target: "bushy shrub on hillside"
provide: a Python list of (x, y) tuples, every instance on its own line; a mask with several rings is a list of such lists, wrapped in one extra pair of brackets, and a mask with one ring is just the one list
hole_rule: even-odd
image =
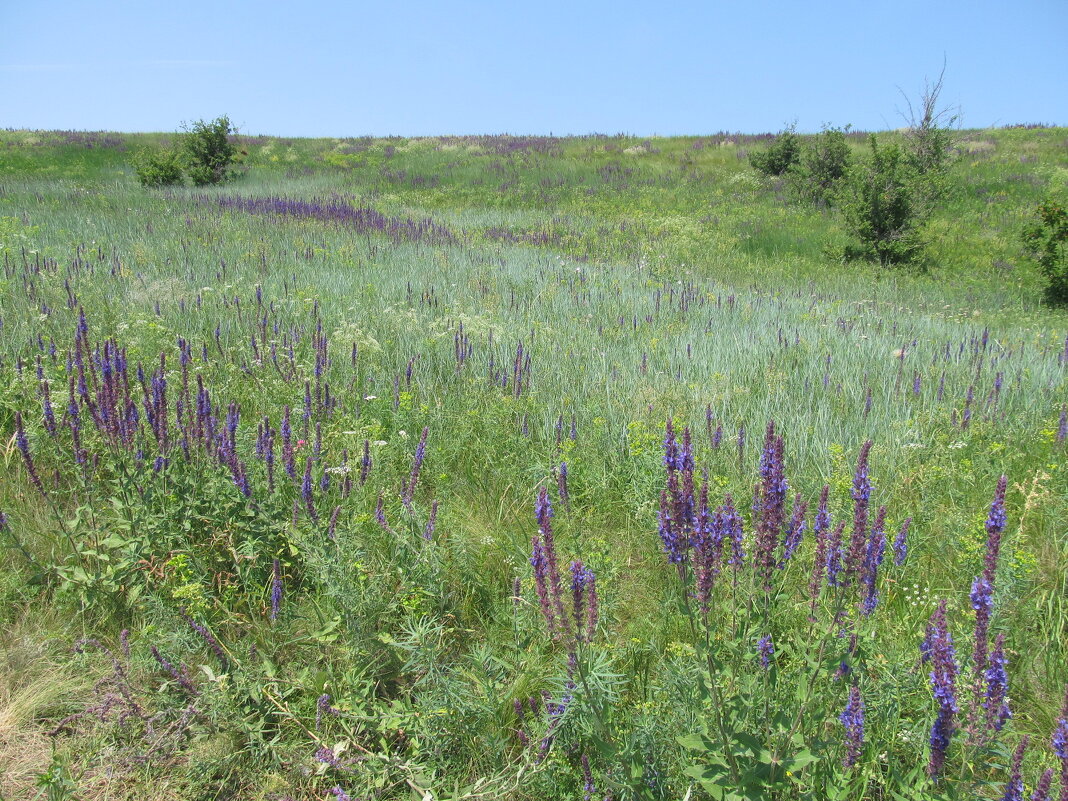
[(136, 174), (142, 186), (153, 187), (168, 186), (183, 183), (183, 162), (182, 155), (178, 150), (164, 149), (155, 151), (145, 151), (138, 155), (135, 165)]
[(1068, 211), (1063, 203), (1053, 198), (1048, 198), (1037, 207), (1037, 219), (1023, 231), (1023, 242), (1030, 255), (1038, 261), (1041, 271), (1048, 282), (1044, 292), (1045, 301), (1051, 305), (1068, 305)]
[(835, 195), (848, 172), (851, 161), (851, 153), (845, 136), (847, 129), (828, 127), (815, 137), (810, 147), (806, 148), (797, 167), (792, 171), (796, 191), (804, 198), (817, 202), (833, 202)]
[(236, 152), (235, 146), (229, 141), (229, 137), (237, 132), (225, 114), (209, 122), (201, 120), (196, 121), (183, 137), (182, 148), (187, 160), (187, 172), (193, 183), (198, 186), (222, 183), (228, 179)]
[(841, 198), (842, 211), (847, 229), (857, 242), (846, 249), (846, 258), (871, 258), (885, 265), (901, 264), (912, 261), (922, 252), (918, 231), (927, 214), (927, 208), (918, 178), (901, 146), (894, 142), (881, 147), (873, 134), (870, 138), (871, 158), (853, 170)]
[(770, 147), (765, 151), (750, 154), (750, 162), (753, 167), (762, 173), (769, 176), (780, 176), (786, 174), (791, 168), (799, 162), (801, 151), (801, 143), (793, 125), (791, 125), (780, 133)]

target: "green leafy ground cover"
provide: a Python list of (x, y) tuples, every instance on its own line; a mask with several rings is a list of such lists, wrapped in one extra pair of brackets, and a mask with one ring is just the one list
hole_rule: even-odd
[[(674, 139), (471, 137), (317, 140), (240, 137), (240, 176), (222, 187), (149, 191), (137, 186), (132, 163), (139, 149), (167, 144), (167, 136), (8, 131), (0, 133), (0, 427), (5, 445), (0, 507), (7, 519), (0, 585), (0, 792), (3, 798), (420, 798), (1002, 798), (1015, 746), (1030, 735), (1023, 773), (1029, 792), (1045, 768), (1062, 770), (1050, 745), (1068, 678), (1068, 482), (1058, 428), (1068, 393), (1068, 317), (1041, 307), (1042, 278), (1019, 241), (1040, 200), (1068, 186), (1068, 130), (1042, 127), (962, 132), (943, 201), (921, 233), (927, 257), (908, 271), (841, 260), (848, 238), (834, 209), (797, 202), (786, 181), (761, 177), (746, 158), (769, 138), (727, 134)], [(692, 432), (696, 484), (706, 482), (712, 510), (730, 493), (745, 523), (745, 569), (721, 563), (703, 615), (698, 552), (669, 564), (658, 530), (666, 419)], [(865, 615), (861, 577), (812, 593), (815, 511), (825, 484), (832, 522), (856, 525), (855, 464), (870, 439), (871, 517), (885, 504), (887, 540), (911, 517), (905, 563), (889, 552), (872, 584), (879, 602)], [(988, 514), (999, 475), (1009, 478), (988, 643), (1003, 635), (1012, 719), (996, 734), (983, 722), (984, 671), (975, 671), (972, 584), (989, 552)], [(751, 562), (760, 549), (762, 511), (751, 510), (767, 423), (783, 437), (788, 495), (808, 504), (803, 542), (766, 584)], [(918, 645), (941, 599), (956, 646), (959, 709), (944, 772), (928, 780), (929, 736), (937, 711)], [(562, 606), (542, 611), (531, 539), (546, 546), (533, 512), (541, 488), (552, 507)], [(850, 767), (840, 716), (855, 686), (867, 712), (862, 754)], [(600, 617), (589, 620), (590, 584), (578, 580), (581, 614), (563, 631), (576, 603), (571, 560), (595, 574)], [(764, 668), (756, 641), (771, 636), (775, 655)], [(848, 135), (856, 156), (864, 155), (865, 135)]]

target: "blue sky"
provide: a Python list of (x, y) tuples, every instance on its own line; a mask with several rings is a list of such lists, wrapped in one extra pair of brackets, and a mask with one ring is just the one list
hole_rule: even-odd
[(816, 130), (825, 123), (872, 129), (899, 127), (906, 107), (902, 91), (914, 100), (947, 61), (943, 102), (960, 109), (966, 128), (1032, 122), (1068, 125), (1068, 2), (1064, 0), (845, 2), (629, 2), (471, 0), (386, 2), (138, 0), (0, 0), (0, 127), (132, 131), (175, 130), (181, 122), (227, 114), (244, 133), (297, 136), (408, 135), (479, 133), (557, 133), (705, 134), (721, 130), (752, 132), (776, 130), (795, 120), (800, 130)]

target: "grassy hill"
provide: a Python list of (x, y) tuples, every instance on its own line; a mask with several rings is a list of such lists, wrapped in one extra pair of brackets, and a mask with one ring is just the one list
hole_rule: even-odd
[[(1042, 280), (1019, 242), (1040, 198), (1068, 187), (1068, 128), (1025, 127), (961, 132), (944, 199), (923, 231), (923, 263), (895, 270), (840, 258), (848, 236), (835, 209), (798, 203), (786, 180), (762, 178), (746, 158), (771, 137), (730, 134), (645, 140), (622, 136), (293, 139), (242, 136), (239, 175), (223, 187), (143, 190), (130, 165), (138, 150), (167, 144), (167, 134), (0, 131), (0, 425), (6, 444), (0, 498), (7, 558), (0, 574), (0, 797), (26, 798), (40, 780), (53, 798), (583, 798), (704, 798), (746, 784), (757, 798), (1001, 797), (1011, 750), (1027, 735), (1026, 785), (1063, 764), (1050, 749), (1068, 679), (1068, 493), (1063, 426), (1068, 393), (1068, 316), (1040, 305)], [(935, 648), (936, 665), (955, 665), (958, 709), (941, 780), (925, 780), (937, 710), (919, 647), (942, 600), (957, 659)], [(864, 701), (866, 738), (851, 762), (842, 715), (854, 686)], [(997, 670), (1004, 654), (1012, 719), (1000, 727)], [(999, 476), (1007, 476), (1004, 525), (990, 510)], [(723, 509), (729, 495), (742, 523), (738, 552)], [(843, 575), (827, 583), (840, 521)], [(972, 582), (984, 572), (992, 584), (988, 613)], [(867, 134), (850, 133), (850, 146), (861, 157)], [(892, 545), (905, 525), (907, 554)]]

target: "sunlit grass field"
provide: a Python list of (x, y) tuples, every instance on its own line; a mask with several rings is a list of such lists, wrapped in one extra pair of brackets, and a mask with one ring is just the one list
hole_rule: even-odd
[[(834, 209), (799, 203), (785, 182), (760, 176), (746, 159), (770, 137), (727, 134), (672, 139), (477, 137), (291, 140), (242, 136), (238, 175), (222, 187), (147, 190), (130, 167), (136, 151), (167, 141), (167, 136), (0, 131), (0, 416), (5, 559), (0, 578), (0, 798), (292, 799), (359, 798), (1002, 798), (1012, 750), (1026, 735), (1025, 784), (1062, 765), (1050, 747), (1068, 680), (1068, 480), (1062, 418), (1068, 398), (1068, 315), (1041, 307), (1042, 279), (1019, 241), (1041, 198), (1068, 189), (1068, 129), (1024, 127), (960, 132), (946, 196), (925, 229), (923, 263), (895, 270), (840, 258), (848, 236)], [(672, 565), (659, 535), (667, 421), (692, 436), (693, 481), (706, 485), (711, 512), (729, 493), (742, 517), (749, 560), (760, 551), (762, 456), (769, 421), (782, 438), (788, 501), (807, 504), (806, 530), (795, 553), (782, 542), (772, 590), (723, 562), (702, 619), (696, 555)], [(857, 526), (857, 457), (869, 439), (872, 512), (884, 505), (887, 540), (910, 518), (907, 558), (871, 567), (877, 607), (859, 612), (859, 586), (822, 588), (813, 525), (822, 486), (833, 523)], [(988, 517), (999, 476), (1008, 478), (989, 636), (1004, 635), (1011, 720), (996, 734), (978, 732), (972, 586), (991, 553)], [(935, 708), (919, 644), (942, 599), (956, 648), (960, 710), (943, 777), (926, 780)], [(841, 713), (852, 685), (862, 692), (867, 715), (862, 758), (846, 768)], [(564, 593), (541, 585), (531, 546), (544, 541), (548, 501)], [(569, 566), (576, 559), (595, 575), (600, 618), (578, 625), (593, 593)], [(575, 632), (553, 634), (553, 597), (575, 612)], [(762, 666), (758, 637), (774, 638), (775, 663)], [(859, 158), (867, 135), (849, 135)]]

